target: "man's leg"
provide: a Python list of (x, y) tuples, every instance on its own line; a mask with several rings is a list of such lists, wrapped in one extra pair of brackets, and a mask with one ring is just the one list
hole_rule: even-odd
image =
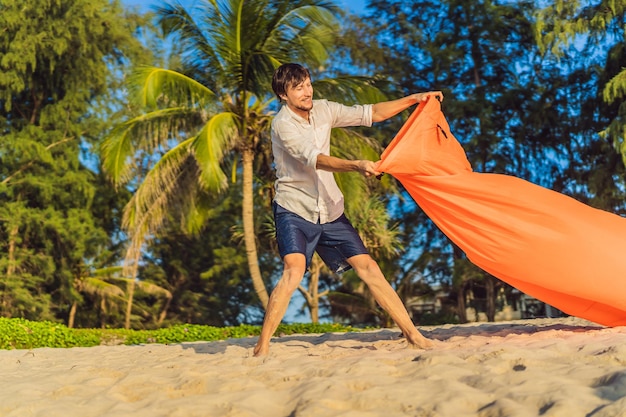
[(254, 350), (254, 356), (262, 356), (268, 354), (269, 348), (270, 340), (285, 314), (291, 298), (301, 281), (306, 269), (305, 254), (295, 253), (284, 256), (284, 268), (283, 273), (278, 283), (272, 292), (269, 299), (260, 336)]
[(418, 348), (428, 348), (433, 346), (432, 341), (428, 340), (418, 331), (410, 318), (406, 309), (401, 300), (393, 288), (385, 278), (377, 263), (367, 254), (352, 256), (347, 260), (361, 279), (367, 284), (376, 301), (391, 317), (407, 339), (408, 342)]

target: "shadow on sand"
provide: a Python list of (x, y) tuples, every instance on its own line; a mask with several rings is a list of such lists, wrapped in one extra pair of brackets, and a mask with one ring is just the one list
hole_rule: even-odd
[[(454, 337), (504, 337), (511, 335), (534, 334), (540, 332), (554, 331), (571, 332), (592, 332), (602, 330), (603, 327), (592, 323), (576, 324), (567, 323), (568, 318), (562, 323), (555, 323), (555, 320), (536, 319), (505, 322), (474, 323), (461, 325), (448, 325), (419, 328), (420, 332), (426, 337), (434, 340), (445, 341)], [(295, 341), (299, 341), (314, 345), (320, 345), (325, 343), (352, 340), (358, 341), (365, 344), (383, 341), (397, 340), (403, 337), (401, 332), (396, 329), (383, 329), (373, 331), (338, 333), (312, 334), (303, 334), (273, 337), (272, 343), (291, 343)], [(255, 336), (246, 338), (228, 339), (223, 341), (183, 343), (182, 348), (187, 349), (194, 349), (197, 354), (215, 354), (224, 353), (229, 346), (236, 346), (251, 350), (259, 339)], [(352, 347), (353, 348), (369, 348), (366, 346)]]

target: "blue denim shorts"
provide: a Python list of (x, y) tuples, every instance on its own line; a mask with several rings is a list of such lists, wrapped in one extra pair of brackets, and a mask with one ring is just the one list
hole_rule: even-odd
[(274, 203), (273, 208), (278, 247), (281, 258), (288, 254), (295, 253), (301, 253), (305, 255), (307, 269), (309, 266), (315, 250), (328, 267), (335, 273), (342, 273), (352, 268), (346, 260), (356, 255), (369, 254), (358, 233), (343, 213), (336, 221), (323, 224), (316, 224), (306, 220), (300, 216)]

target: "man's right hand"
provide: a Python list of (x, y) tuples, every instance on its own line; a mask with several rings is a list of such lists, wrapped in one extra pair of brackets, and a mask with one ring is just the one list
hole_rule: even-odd
[(359, 172), (366, 177), (377, 176), (381, 174), (380, 172), (375, 169), (376, 167), (376, 163), (372, 161), (366, 160), (359, 160), (358, 162)]

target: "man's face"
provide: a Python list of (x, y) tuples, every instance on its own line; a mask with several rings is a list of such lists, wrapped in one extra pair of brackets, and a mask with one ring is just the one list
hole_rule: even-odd
[(287, 89), (286, 95), (282, 95), (281, 97), (291, 109), (297, 113), (308, 113), (312, 108), (312, 104), (313, 90), (310, 78), (306, 78), (303, 82)]

